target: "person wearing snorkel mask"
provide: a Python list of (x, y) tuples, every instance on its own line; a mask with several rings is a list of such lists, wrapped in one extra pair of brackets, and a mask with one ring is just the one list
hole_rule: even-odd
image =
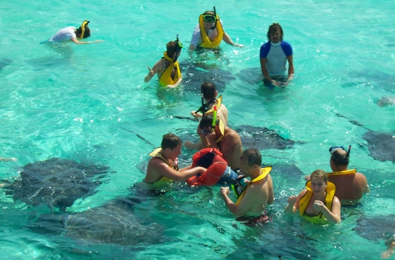
[(166, 87), (176, 87), (182, 80), (182, 76), (179, 64), (177, 60), (180, 55), (183, 46), (179, 40), (177, 35), (177, 41), (170, 41), (166, 46), (166, 52), (164, 52), (164, 56), (154, 65), (152, 69), (148, 66), (149, 71), (147, 75), (144, 79), (144, 82), (148, 83), (154, 75), (158, 75), (160, 85)]
[[(366, 177), (362, 173), (358, 173), (356, 169), (348, 169), (349, 160), (351, 149), (350, 145), (347, 152), (343, 146), (332, 146), (329, 150), (331, 155), (330, 160), (330, 166), (333, 172), (327, 173), (329, 181), (334, 183), (336, 186), (336, 191), (335, 195), (340, 199), (342, 205), (354, 205), (358, 203), (365, 193), (369, 193), (370, 191), (367, 181)], [(310, 179), (307, 176), (306, 180)]]
[[(292, 81), (294, 73), (293, 56), (293, 51), (291, 45), (287, 42), (283, 41), (283, 36), (284, 34), (281, 26), (277, 23), (272, 23), (274, 24), (270, 25), (268, 30), (267, 35), (268, 42), (262, 45), (260, 49), (260, 62), (262, 75), (264, 76), (264, 83), (266, 87), (273, 88), (276, 86), (281, 87), (285, 87)], [(286, 63), (288, 60), (288, 74), (289, 75), (285, 76), (286, 70)]]
[(75, 43), (76, 44), (88, 44), (102, 42), (102, 40), (90, 41), (79, 41), (81, 40), (90, 37), (90, 29), (88, 25), (90, 21), (85, 20), (78, 29), (72, 26), (66, 27), (58, 31), (52, 38), (47, 41), (52, 42), (56, 42), (56, 43), (60, 42), (71, 41)]
[(210, 49), (217, 48), (220, 44), (222, 40), (228, 44), (232, 46), (239, 47), (243, 47), (243, 45), (239, 44), (233, 42), (229, 35), (224, 31), (222, 21), (216, 13), (214, 6), (214, 11), (207, 11), (199, 16), (199, 24), (195, 27), (189, 47), (188, 53), (191, 57), (193, 53), (197, 47), (202, 48), (208, 48)]
[(211, 115), (204, 115), (199, 124), (200, 131), (199, 135), (202, 143), (202, 148), (216, 148), (223, 154), (223, 158), (227, 161), (232, 170), (236, 172), (239, 170), (240, 157), (243, 152), (242, 143), (241, 139), (238, 133), (234, 130), (224, 125), (222, 121), (219, 117)]
[(201, 92), (202, 106), (196, 111), (191, 111), (191, 115), (196, 119), (199, 119), (204, 115), (213, 113), (213, 107), (216, 106), (217, 110), (217, 116), (222, 120), (225, 125), (226, 126), (228, 122), (228, 111), (226, 107), (222, 102), (222, 94), (221, 96), (217, 98), (218, 94), (218, 92), (216, 89), (215, 85), (211, 82), (204, 82), (201, 86)]
[[(204, 82), (201, 86), (201, 99), (202, 105), (195, 111), (191, 111), (191, 115), (196, 119), (200, 120), (204, 115), (209, 115), (214, 113), (214, 109), (216, 109), (217, 116), (222, 122), (226, 127), (228, 122), (228, 111), (226, 107), (222, 102), (222, 96), (217, 98), (218, 93), (214, 84), (210, 82)], [(185, 148), (190, 149), (196, 149), (200, 150), (204, 148), (201, 141), (197, 143), (193, 143), (189, 141), (185, 141)], [(199, 135), (202, 133), (198, 125), (197, 130), (197, 134)]]

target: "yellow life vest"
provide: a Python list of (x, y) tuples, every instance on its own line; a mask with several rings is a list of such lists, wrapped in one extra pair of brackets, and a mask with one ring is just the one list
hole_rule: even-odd
[(216, 15), (216, 28), (218, 32), (218, 34), (216, 38), (212, 41), (209, 38), (204, 27), (203, 15), (200, 15), (199, 18), (199, 23), (202, 40), (202, 42), (200, 45), (200, 47), (207, 48), (215, 48), (219, 46), (223, 38), (224, 31), (218, 15)]
[(206, 112), (205, 111), (204, 115), (208, 115), (213, 114), (214, 110), (214, 106), (216, 106), (217, 110), (217, 112), (220, 108), (222, 104), (222, 95), (220, 95), (215, 101), (215, 103), (213, 107)]
[[(160, 152), (162, 150), (161, 147), (157, 148), (148, 155), (155, 158), (158, 158), (162, 160), (168, 165), (172, 168), (177, 171), (179, 170), (178, 164), (173, 166), (173, 165), (170, 164), (168, 160), (166, 160)], [(164, 184), (171, 182), (173, 182), (173, 180), (168, 178), (164, 176), (163, 175), (160, 179), (153, 183), (150, 184), (154, 184), (156, 186), (161, 186)]]
[(257, 177), (249, 182), (243, 192), (241, 193), (236, 202), (236, 205), (238, 205), (243, 197), (246, 191), (251, 184), (259, 181), (263, 179), (269, 174), (272, 169), (272, 168), (270, 165), (269, 167), (261, 168), (261, 174)]
[[(180, 79), (182, 76), (179, 65), (178, 61), (174, 62), (173, 61), (167, 54), (167, 52), (164, 52), (164, 58), (169, 61), (171, 62), (171, 63), (160, 76), (159, 81), (160, 85), (165, 87), (169, 85), (173, 85), (177, 83)], [(174, 77), (174, 80), (171, 76), (173, 69), (174, 67), (176, 70)]]
[[(311, 222), (316, 223), (323, 223), (323, 219), (326, 223), (326, 219), (321, 212), (316, 216), (313, 216), (305, 215), (305, 211), (310, 201), (313, 194), (313, 192), (311, 186), (311, 181), (307, 181), (306, 184), (307, 193), (300, 199), (299, 204), (299, 214), (304, 217)], [(336, 187), (334, 183), (328, 181), (326, 189), (325, 189), (327, 194), (326, 194), (324, 202), (325, 206), (330, 210), (331, 210), (334, 196), (335, 196)]]
[(329, 173), (326, 174), (328, 175), (335, 175), (337, 176), (342, 175), (355, 174), (357, 171), (357, 169), (352, 169), (348, 170), (340, 171), (336, 171)]

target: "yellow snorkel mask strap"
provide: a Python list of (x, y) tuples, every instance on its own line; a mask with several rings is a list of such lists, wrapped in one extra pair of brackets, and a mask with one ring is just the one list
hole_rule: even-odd
[(83, 39), (84, 38), (85, 30), (86, 26), (88, 25), (90, 21), (86, 20), (84, 20), (80, 27), (81, 29), (81, 34), (79, 38), (79, 39)]
[(218, 107), (214, 106), (213, 117), (212, 126), (211, 126), (213, 130), (215, 129), (217, 118), (217, 108)]

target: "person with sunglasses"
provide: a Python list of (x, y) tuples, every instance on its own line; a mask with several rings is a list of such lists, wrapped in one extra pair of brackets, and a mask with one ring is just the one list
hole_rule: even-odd
[(148, 73), (144, 80), (147, 84), (155, 74), (158, 75), (160, 85), (164, 87), (176, 87), (182, 80), (182, 76), (179, 64), (177, 60), (181, 53), (183, 46), (179, 40), (177, 35), (177, 39), (174, 41), (170, 41), (166, 46), (166, 51), (161, 59), (154, 65), (152, 69), (148, 67), (149, 72)]
[(241, 138), (238, 133), (234, 130), (224, 125), (221, 119), (217, 116), (215, 111), (213, 114), (203, 116), (199, 124), (200, 132), (199, 136), (202, 143), (200, 148), (213, 148), (217, 149), (222, 153), (223, 157), (228, 163), (232, 170), (236, 172), (239, 170), (239, 159), (243, 151)]
[(199, 24), (195, 27), (189, 47), (189, 54), (192, 58), (193, 53), (197, 47), (200, 48), (207, 48), (212, 49), (217, 48), (220, 44), (222, 40), (228, 44), (232, 46), (239, 47), (243, 47), (243, 45), (234, 43), (228, 34), (224, 31), (223, 27), (222, 22), (216, 12), (214, 6), (214, 11), (207, 11), (199, 16)]
[[(267, 35), (268, 42), (262, 45), (260, 49), (260, 59), (261, 71), (264, 78), (264, 85), (272, 89), (276, 86), (281, 87), (287, 86), (292, 80), (294, 74), (293, 55), (293, 51), (291, 45), (287, 42), (283, 40), (284, 33), (282, 28), (279, 23), (274, 23), (270, 25), (268, 30)], [(288, 74), (286, 77), (285, 74), (287, 69), (286, 64), (288, 61)]]
[(49, 42), (58, 43), (60, 42), (71, 41), (75, 43), (76, 44), (86, 44), (97, 43), (102, 42), (102, 40), (90, 41), (79, 41), (81, 40), (90, 37), (91, 34), (88, 25), (90, 21), (86, 20), (85, 20), (78, 29), (72, 26), (66, 27), (60, 30), (51, 38), (47, 41), (46, 41), (42, 43)]

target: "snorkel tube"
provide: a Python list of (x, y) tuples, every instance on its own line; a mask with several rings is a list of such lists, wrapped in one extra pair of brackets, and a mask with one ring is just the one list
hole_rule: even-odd
[(91, 21), (85, 20), (84, 20), (80, 27), (81, 29), (81, 33), (79, 38), (77, 39), (83, 39), (84, 37), (86, 27), (89, 23)]
[(175, 40), (176, 48), (175, 53), (175, 57), (173, 57), (173, 63), (175, 63), (177, 61), (178, 57), (178, 53), (180, 53), (180, 52), (183, 47), (182, 43), (179, 40), (178, 33), (177, 35), (177, 39)]
[(201, 107), (198, 108), (195, 113), (201, 112), (203, 113), (203, 117), (204, 115), (207, 111), (207, 107), (205, 103), (203, 102), (205, 101), (204, 98), (204, 92), (202, 89), (201, 94), (201, 105), (202, 103)]
[(212, 125), (211, 126), (214, 131), (216, 123), (217, 115), (217, 108), (218, 107), (214, 106), (213, 118)]
[(351, 146), (350, 144), (349, 146), (346, 157), (349, 157), (350, 156)]
[[(216, 9), (214, 5), (213, 7), (214, 13), (214, 17), (217, 18)], [(216, 20), (213, 27), (211, 28), (212, 30), (215, 29), (218, 21)]]

